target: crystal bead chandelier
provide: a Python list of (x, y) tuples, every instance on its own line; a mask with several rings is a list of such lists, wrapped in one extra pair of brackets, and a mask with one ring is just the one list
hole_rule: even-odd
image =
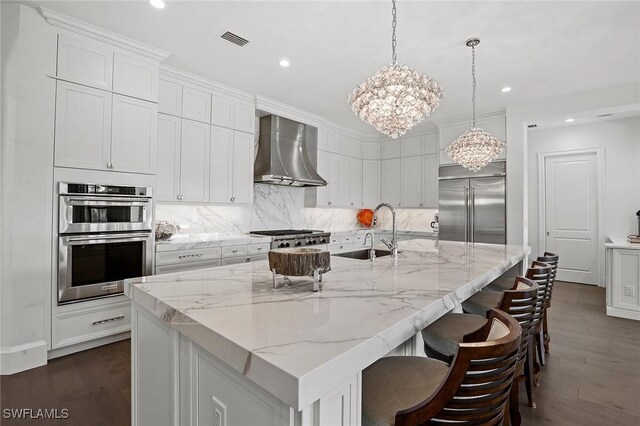
[(453, 142), (446, 150), (450, 158), (467, 169), (476, 172), (480, 170), (496, 158), (504, 150), (505, 143), (482, 129), (476, 126), (476, 86), (475, 63), (475, 48), (481, 41), (477, 38), (472, 38), (466, 41), (466, 45), (472, 49), (472, 69), (473, 91), (472, 99), (473, 109), (473, 123), (472, 128), (466, 131)]
[(394, 139), (402, 135), (415, 125), (429, 116), (431, 112), (439, 106), (439, 101), (443, 94), (441, 86), (433, 79), (406, 65), (398, 65), (396, 50), (396, 25), (397, 21), (396, 6), (396, 1), (392, 0), (392, 63), (384, 67), (353, 90), (349, 97), (349, 102), (355, 114), (363, 120), (384, 134)]

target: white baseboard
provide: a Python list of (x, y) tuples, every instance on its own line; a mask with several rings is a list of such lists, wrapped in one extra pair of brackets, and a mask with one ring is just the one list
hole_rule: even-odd
[(130, 338), (131, 333), (129, 331), (120, 333), (80, 343), (67, 346), (49, 351), (47, 355), (48, 359), (52, 359), (78, 352), (90, 349)]
[(613, 316), (627, 319), (636, 320), (640, 320), (640, 311), (634, 311), (622, 309), (617, 308), (607, 307), (607, 316)]
[(37, 367), (42, 366), (47, 364), (47, 343), (44, 340), (32, 342), (21, 345), (9, 347), (0, 347), (0, 375), (10, 375)]

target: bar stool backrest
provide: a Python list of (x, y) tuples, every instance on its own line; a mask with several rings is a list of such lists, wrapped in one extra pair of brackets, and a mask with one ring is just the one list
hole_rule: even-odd
[(523, 365), (526, 359), (529, 337), (533, 332), (536, 322), (536, 312), (540, 303), (538, 296), (539, 287), (536, 282), (528, 278), (517, 276), (515, 280), (513, 288), (504, 292), (498, 309), (502, 310), (510, 315), (518, 321), (522, 329), (522, 333), (518, 357), (518, 364)]
[(552, 271), (552, 267), (545, 263), (537, 261), (533, 261), (531, 267), (527, 270), (526, 277), (538, 284), (538, 302), (536, 307), (535, 322), (536, 327), (541, 322), (544, 314), (545, 305), (547, 298), (547, 293), (549, 290), (549, 285)]
[(537, 261), (545, 263), (552, 267), (552, 272), (550, 280), (549, 288), (547, 292), (545, 306), (549, 308), (551, 301), (552, 293), (557, 273), (557, 270), (559, 262), (559, 256), (553, 253), (545, 252), (544, 255), (537, 258)]
[[(453, 361), (446, 378), (433, 395), (414, 407), (397, 412), (395, 419), (395, 425), (417, 425), (421, 424), (442, 425), (499, 425), (503, 423), (505, 409), (513, 379), (520, 342), (521, 330), (520, 324), (512, 317), (503, 311), (493, 309), (489, 315), (489, 320), (485, 326), (465, 336)], [(503, 330), (496, 335), (496, 329)]]

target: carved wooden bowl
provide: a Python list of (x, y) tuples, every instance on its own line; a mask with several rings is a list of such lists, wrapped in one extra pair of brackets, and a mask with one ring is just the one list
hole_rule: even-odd
[(321, 274), (325, 273), (331, 270), (330, 263), (330, 255), (329, 251), (315, 248), (285, 248), (271, 250), (268, 254), (270, 271), (275, 269), (276, 274), (288, 276), (308, 276), (312, 275), (316, 269)]

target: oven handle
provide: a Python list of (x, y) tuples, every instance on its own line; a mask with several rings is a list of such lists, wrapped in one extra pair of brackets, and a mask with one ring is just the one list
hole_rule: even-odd
[(79, 242), (96, 241), (118, 239), (124, 239), (145, 238), (145, 239), (150, 237), (152, 233), (128, 233), (126, 234), (114, 234), (106, 235), (102, 234), (80, 237), (67, 237), (67, 242)]
[(105, 204), (117, 206), (130, 206), (147, 205), (150, 203), (150, 199), (140, 198), (113, 198), (103, 197), (99, 198), (97, 197), (95, 198), (67, 198), (68, 204), (73, 205), (94, 205)]

